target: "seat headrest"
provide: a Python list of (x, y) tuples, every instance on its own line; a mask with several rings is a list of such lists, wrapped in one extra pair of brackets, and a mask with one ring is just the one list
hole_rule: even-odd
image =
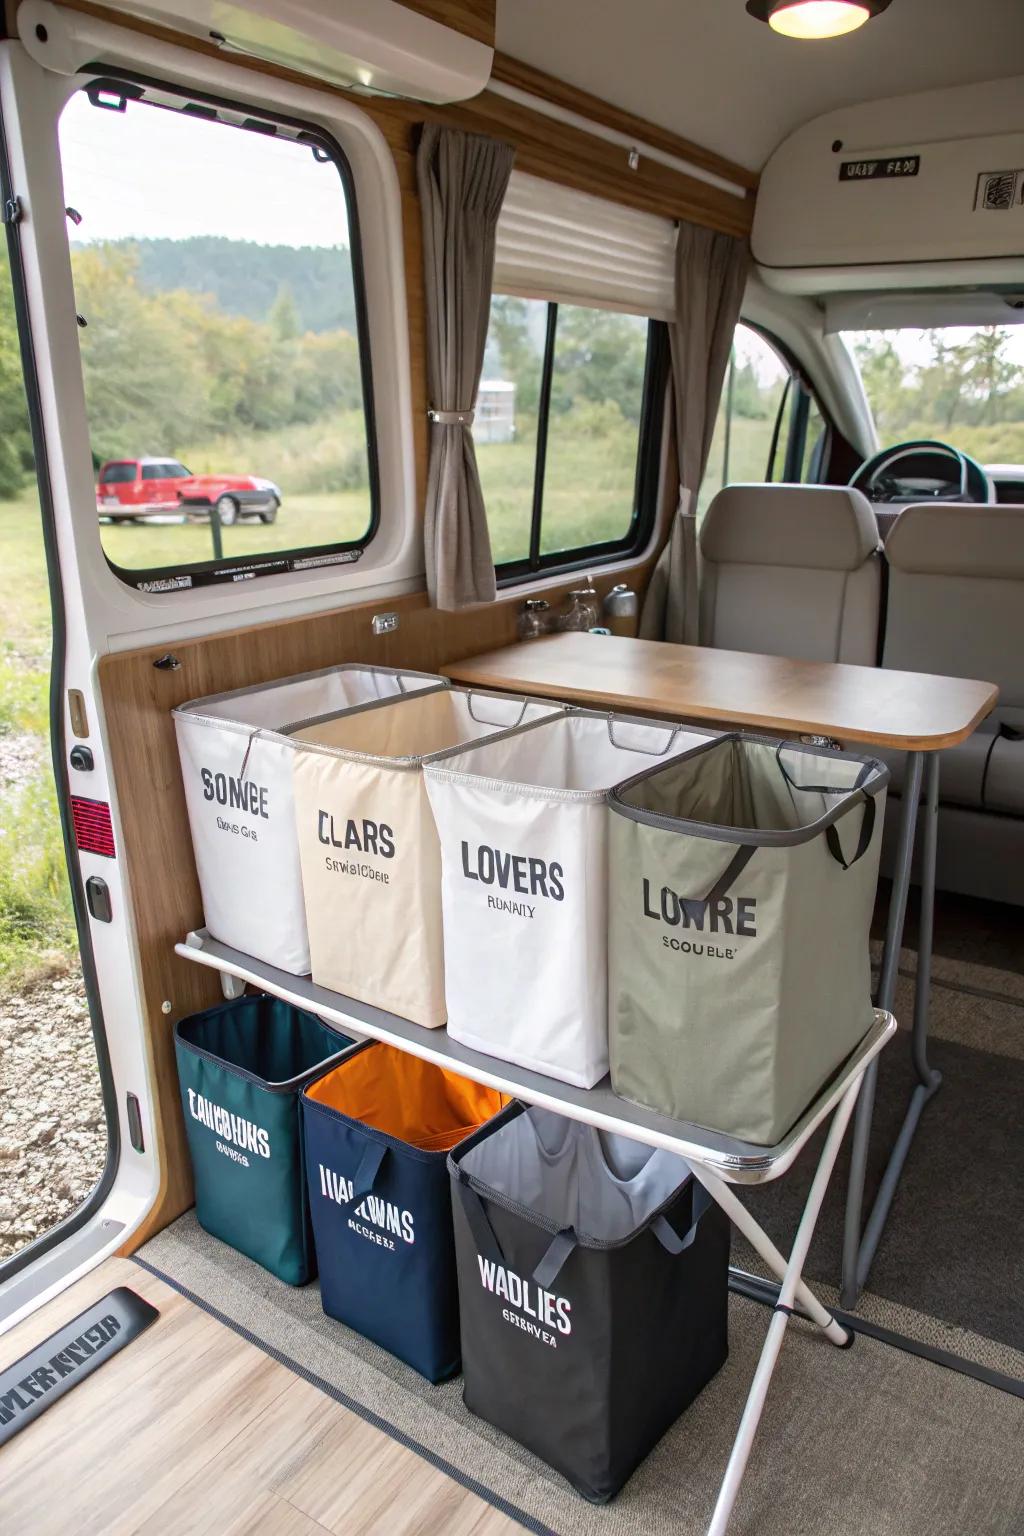
[(906, 506), (895, 520), (885, 545), (886, 560), (894, 570), (917, 574), (949, 575), (1014, 580), (1024, 579), (1024, 505), (943, 504), (927, 503)]
[(859, 568), (879, 546), (878, 527), (870, 504), (861, 492), (848, 488), (779, 484), (736, 484), (725, 487), (713, 498), (703, 521), (700, 538), (701, 552), (706, 559), (719, 563), (735, 563), (849, 571)]

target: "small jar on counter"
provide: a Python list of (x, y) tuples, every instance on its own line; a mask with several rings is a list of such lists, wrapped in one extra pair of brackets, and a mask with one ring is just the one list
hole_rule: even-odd
[(591, 585), (571, 590), (567, 593), (566, 603), (558, 617), (557, 627), (564, 631), (586, 632), (598, 626), (600, 621), (597, 591)]
[(524, 603), (517, 620), (517, 629), (520, 640), (535, 639), (547, 633), (549, 629), (550, 603), (545, 599), (528, 599)]

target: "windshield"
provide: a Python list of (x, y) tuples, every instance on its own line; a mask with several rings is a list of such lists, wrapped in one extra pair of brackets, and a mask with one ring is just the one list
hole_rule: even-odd
[(1024, 464), (1024, 326), (953, 327), (840, 333), (858, 367), (882, 447), (917, 439), (934, 439), (949, 443), (983, 464)]

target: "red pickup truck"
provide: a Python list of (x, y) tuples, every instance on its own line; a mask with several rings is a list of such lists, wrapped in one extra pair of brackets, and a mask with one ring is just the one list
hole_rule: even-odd
[(215, 506), (222, 526), (231, 526), (241, 517), (257, 516), (262, 523), (273, 524), (281, 503), (281, 491), (273, 482), (259, 477), (240, 475), (194, 475), (180, 462), (170, 459), (144, 457), (109, 461), (102, 465), (97, 484), (97, 510), (100, 515), (115, 520), (142, 519), (171, 512), (208, 513)]

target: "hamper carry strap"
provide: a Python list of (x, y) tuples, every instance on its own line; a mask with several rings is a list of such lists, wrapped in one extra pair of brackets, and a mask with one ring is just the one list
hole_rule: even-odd
[(381, 1165), (389, 1149), (384, 1143), (374, 1140), (367, 1140), (354, 1178), (351, 1204), (356, 1204), (372, 1191)]
[(500, 1245), (491, 1225), (482, 1201), (460, 1165), (456, 1165), (456, 1184), (471, 1231), (479, 1253), (485, 1258), (504, 1267), (505, 1261)]
[[(506, 1261), (482, 1200), (461, 1168), (456, 1168), (456, 1183), (478, 1252), (487, 1259), (506, 1268)], [(649, 1229), (669, 1254), (675, 1256), (689, 1249), (695, 1240), (701, 1220), (713, 1203), (705, 1187), (693, 1179), (693, 1188), (690, 1229), (681, 1237), (662, 1214), (656, 1217)], [(550, 1289), (579, 1242), (575, 1229), (570, 1225), (557, 1232), (534, 1269), (531, 1278), (540, 1289)]]
[(836, 824), (832, 823), (826, 828), (825, 835), (829, 852), (845, 871), (851, 868), (867, 850), (871, 842), (875, 825), (876, 809), (875, 797), (863, 787), (874, 766), (871, 762), (863, 763), (852, 786), (845, 788), (835, 786), (797, 783), (791, 776), (782, 761), (781, 753), (790, 743), (780, 742), (776, 749), (776, 760), (783, 776), (791, 789), (828, 795), (847, 794), (860, 790), (864, 805), (860, 832), (853, 856), (848, 861), (844, 856)]
[(670, 1224), (664, 1215), (660, 1215), (652, 1224), (651, 1230), (669, 1254), (676, 1255), (688, 1249), (694, 1243), (701, 1220), (713, 1203), (712, 1199), (705, 1187), (694, 1179), (691, 1212), (691, 1225), (686, 1234), (681, 1237)]

